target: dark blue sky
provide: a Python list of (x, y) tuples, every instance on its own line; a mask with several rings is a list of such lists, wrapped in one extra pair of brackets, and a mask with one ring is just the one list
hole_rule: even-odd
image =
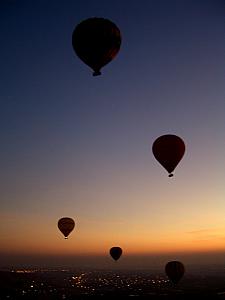
[[(175, 227), (194, 230), (212, 226), (208, 211), (213, 212), (211, 219), (220, 222), (219, 227), (224, 226), (224, 220), (220, 214), (225, 207), (223, 182), (225, 173), (224, 153), (225, 145), (225, 107), (224, 70), (225, 55), (224, 23), (225, 2), (221, 0), (87, 1), (61, 1), (51, 0), (29, 1), (1, 0), (0, 5), (0, 86), (0, 134), (1, 138), (0, 153), (0, 169), (1, 213), (7, 225), (9, 215), (14, 215), (19, 219), (20, 215), (35, 215), (54, 220), (73, 211), (76, 217), (84, 222), (112, 219), (119, 222), (126, 218), (127, 228), (131, 226), (127, 220), (136, 218), (137, 223), (147, 218), (147, 211), (152, 211), (157, 232), (160, 228), (156, 215), (164, 217), (168, 210), (176, 208), (183, 217), (188, 211), (196, 221), (179, 224), (180, 218), (174, 221)], [(122, 45), (118, 56), (102, 70), (102, 76), (94, 78), (91, 71), (73, 52), (71, 38), (74, 27), (84, 19), (92, 16), (105, 17), (116, 23), (122, 34)], [(151, 146), (156, 137), (166, 133), (173, 133), (182, 137), (186, 143), (187, 152), (177, 171), (177, 185), (169, 188), (167, 174), (152, 156)], [(4, 249), (8, 250), (13, 244), (8, 236), (4, 241)], [(183, 206), (177, 206), (182, 194), (185, 198)], [(167, 198), (173, 199), (172, 203), (164, 203)], [(12, 240), (16, 229), (11, 227)], [(205, 207), (205, 196), (209, 198)], [(191, 195), (187, 200), (187, 192)]]

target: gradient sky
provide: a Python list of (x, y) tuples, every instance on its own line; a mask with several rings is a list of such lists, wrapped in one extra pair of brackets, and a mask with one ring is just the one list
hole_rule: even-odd
[[(221, 0), (169, 0), (123, 1), (47, 0), (34, 1), (26, 0), (0, 0), (0, 104), (0, 198), (1, 235), (0, 254), (16, 258), (22, 255), (53, 255), (63, 257), (77, 255), (107, 255), (110, 247), (120, 245), (126, 255), (143, 255), (177, 253), (188, 253), (225, 251), (225, 156), (225, 37), (225, 2)], [(122, 45), (118, 56), (102, 70), (102, 76), (92, 77), (92, 71), (74, 54), (71, 43), (72, 30), (80, 21), (93, 16), (108, 18), (117, 24), (122, 34)], [(186, 144), (186, 153), (177, 167), (173, 178), (168, 178), (167, 173), (154, 157), (151, 150), (152, 144), (157, 137), (168, 132), (183, 138)], [(75, 218), (76, 226), (68, 241), (64, 241), (62, 235), (57, 228), (57, 221), (62, 215)]]

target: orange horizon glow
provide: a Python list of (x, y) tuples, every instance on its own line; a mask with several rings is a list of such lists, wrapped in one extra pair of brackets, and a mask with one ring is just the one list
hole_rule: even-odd
[[(66, 241), (64, 237), (57, 227), (57, 218), (53, 216), (26, 215), (18, 217), (16, 214), (11, 216), (5, 215), (1, 216), (3, 226), (0, 229), (2, 238), (1, 245), (1, 252), (5, 252), (17, 254), (26, 254), (71, 255), (105, 255), (112, 246), (120, 246), (127, 255), (147, 255), (175, 253), (175, 252), (190, 253), (225, 251), (225, 226), (222, 221), (221, 216), (217, 213), (218, 221), (212, 225), (210, 221), (211, 214), (205, 210), (204, 216), (193, 218), (193, 225), (195, 222), (195, 227), (182, 221), (178, 216), (179, 227), (167, 222), (162, 223), (161, 219), (166, 220), (165, 214), (160, 218), (146, 220), (141, 223), (140, 220), (134, 218), (128, 222), (124, 222), (120, 220), (115, 221), (109, 218), (97, 221), (84, 218), (79, 219), (76, 223), (75, 228)], [(27, 226), (30, 224), (39, 224), (36, 226)], [(198, 228), (197, 224), (202, 224)], [(40, 223), (40, 220), (45, 221)]]
[(74, 231), (66, 241), (60, 233), (54, 236), (45, 236), (38, 239), (34, 239), (28, 236), (9, 239), (4, 243), (4, 239), (1, 248), (1, 252), (5, 252), (17, 254), (41, 254), (64, 255), (105, 255), (112, 246), (120, 246), (127, 255), (152, 255), (157, 254), (180, 253), (189, 253), (210, 252), (225, 251), (225, 241), (220, 238), (215, 238), (212, 244), (212, 239), (204, 240), (190, 237), (187, 239), (188, 234), (184, 234), (183, 237), (178, 238), (174, 237), (167, 238), (149, 241), (138, 239), (135, 241), (128, 238), (125, 240), (121, 238), (115, 239), (96, 239), (92, 238), (90, 241), (88, 236), (79, 237)]

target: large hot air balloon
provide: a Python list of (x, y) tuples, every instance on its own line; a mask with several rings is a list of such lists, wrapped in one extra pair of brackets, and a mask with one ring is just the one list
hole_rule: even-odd
[(58, 227), (59, 229), (63, 234), (65, 238), (66, 239), (67, 239), (69, 234), (71, 233), (75, 226), (75, 223), (73, 219), (68, 217), (64, 217), (60, 219), (59, 219), (58, 223)]
[(165, 271), (170, 280), (175, 284), (178, 283), (183, 276), (185, 271), (184, 265), (180, 262), (178, 261), (171, 261), (167, 263), (165, 267)]
[(172, 173), (182, 158), (184, 154), (185, 150), (185, 145), (183, 140), (179, 137), (175, 135), (169, 134), (165, 135), (163, 135), (157, 138), (154, 142), (152, 148), (153, 153), (157, 161), (168, 171), (169, 175), (170, 178), (174, 175)]
[(95, 18), (90, 18), (83, 21), (76, 26), (73, 32), (72, 38), (72, 42), (73, 48), (78, 57), (86, 64), (94, 70), (93, 77), (101, 74), (100, 69), (114, 59), (118, 52), (120, 48), (121, 42), (121, 36), (119, 28), (112, 22), (108, 19), (93, 17)]
[(109, 252), (110, 252), (111, 257), (116, 261), (119, 259), (122, 254), (122, 249), (119, 247), (112, 247)]

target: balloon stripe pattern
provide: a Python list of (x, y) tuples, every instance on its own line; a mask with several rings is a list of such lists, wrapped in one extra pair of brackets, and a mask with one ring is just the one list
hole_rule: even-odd
[(65, 238), (66, 239), (67, 239), (69, 234), (71, 233), (75, 226), (75, 223), (73, 219), (68, 217), (65, 217), (61, 218), (58, 222), (58, 227), (60, 231), (61, 231)]
[(78, 57), (86, 64), (93, 69), (94, 73), (92, 74), (95, 76), (101, 74), (100, 69), (104, 66), (110, 62), (116, 56), (119, 51), (121, 43), (121, 36), (119, 28), (112, 22), (110, 20), (102, 18), (90, 18), (83, 21), (77, 25), (73, 32), (72, 38), (72, 42), (73, 48)]
[(169, 174), (169, 177), (172, 177), (174, 175), (172, 173), (182, 158), (185, 152), (185, 144), (183, 140), (179, 137), (175, 135), (169, 134), (158, 137), (153, 143), (152, 150), (153, 154), (158, 162), (166, 169)]
[(165, 271), (170, 280), (175, 284), (177, 284), (183, 276), (185, 271), (184, 265), (181, 262), (177, 261), (171, 261), (167, 263), (165, 267)]

